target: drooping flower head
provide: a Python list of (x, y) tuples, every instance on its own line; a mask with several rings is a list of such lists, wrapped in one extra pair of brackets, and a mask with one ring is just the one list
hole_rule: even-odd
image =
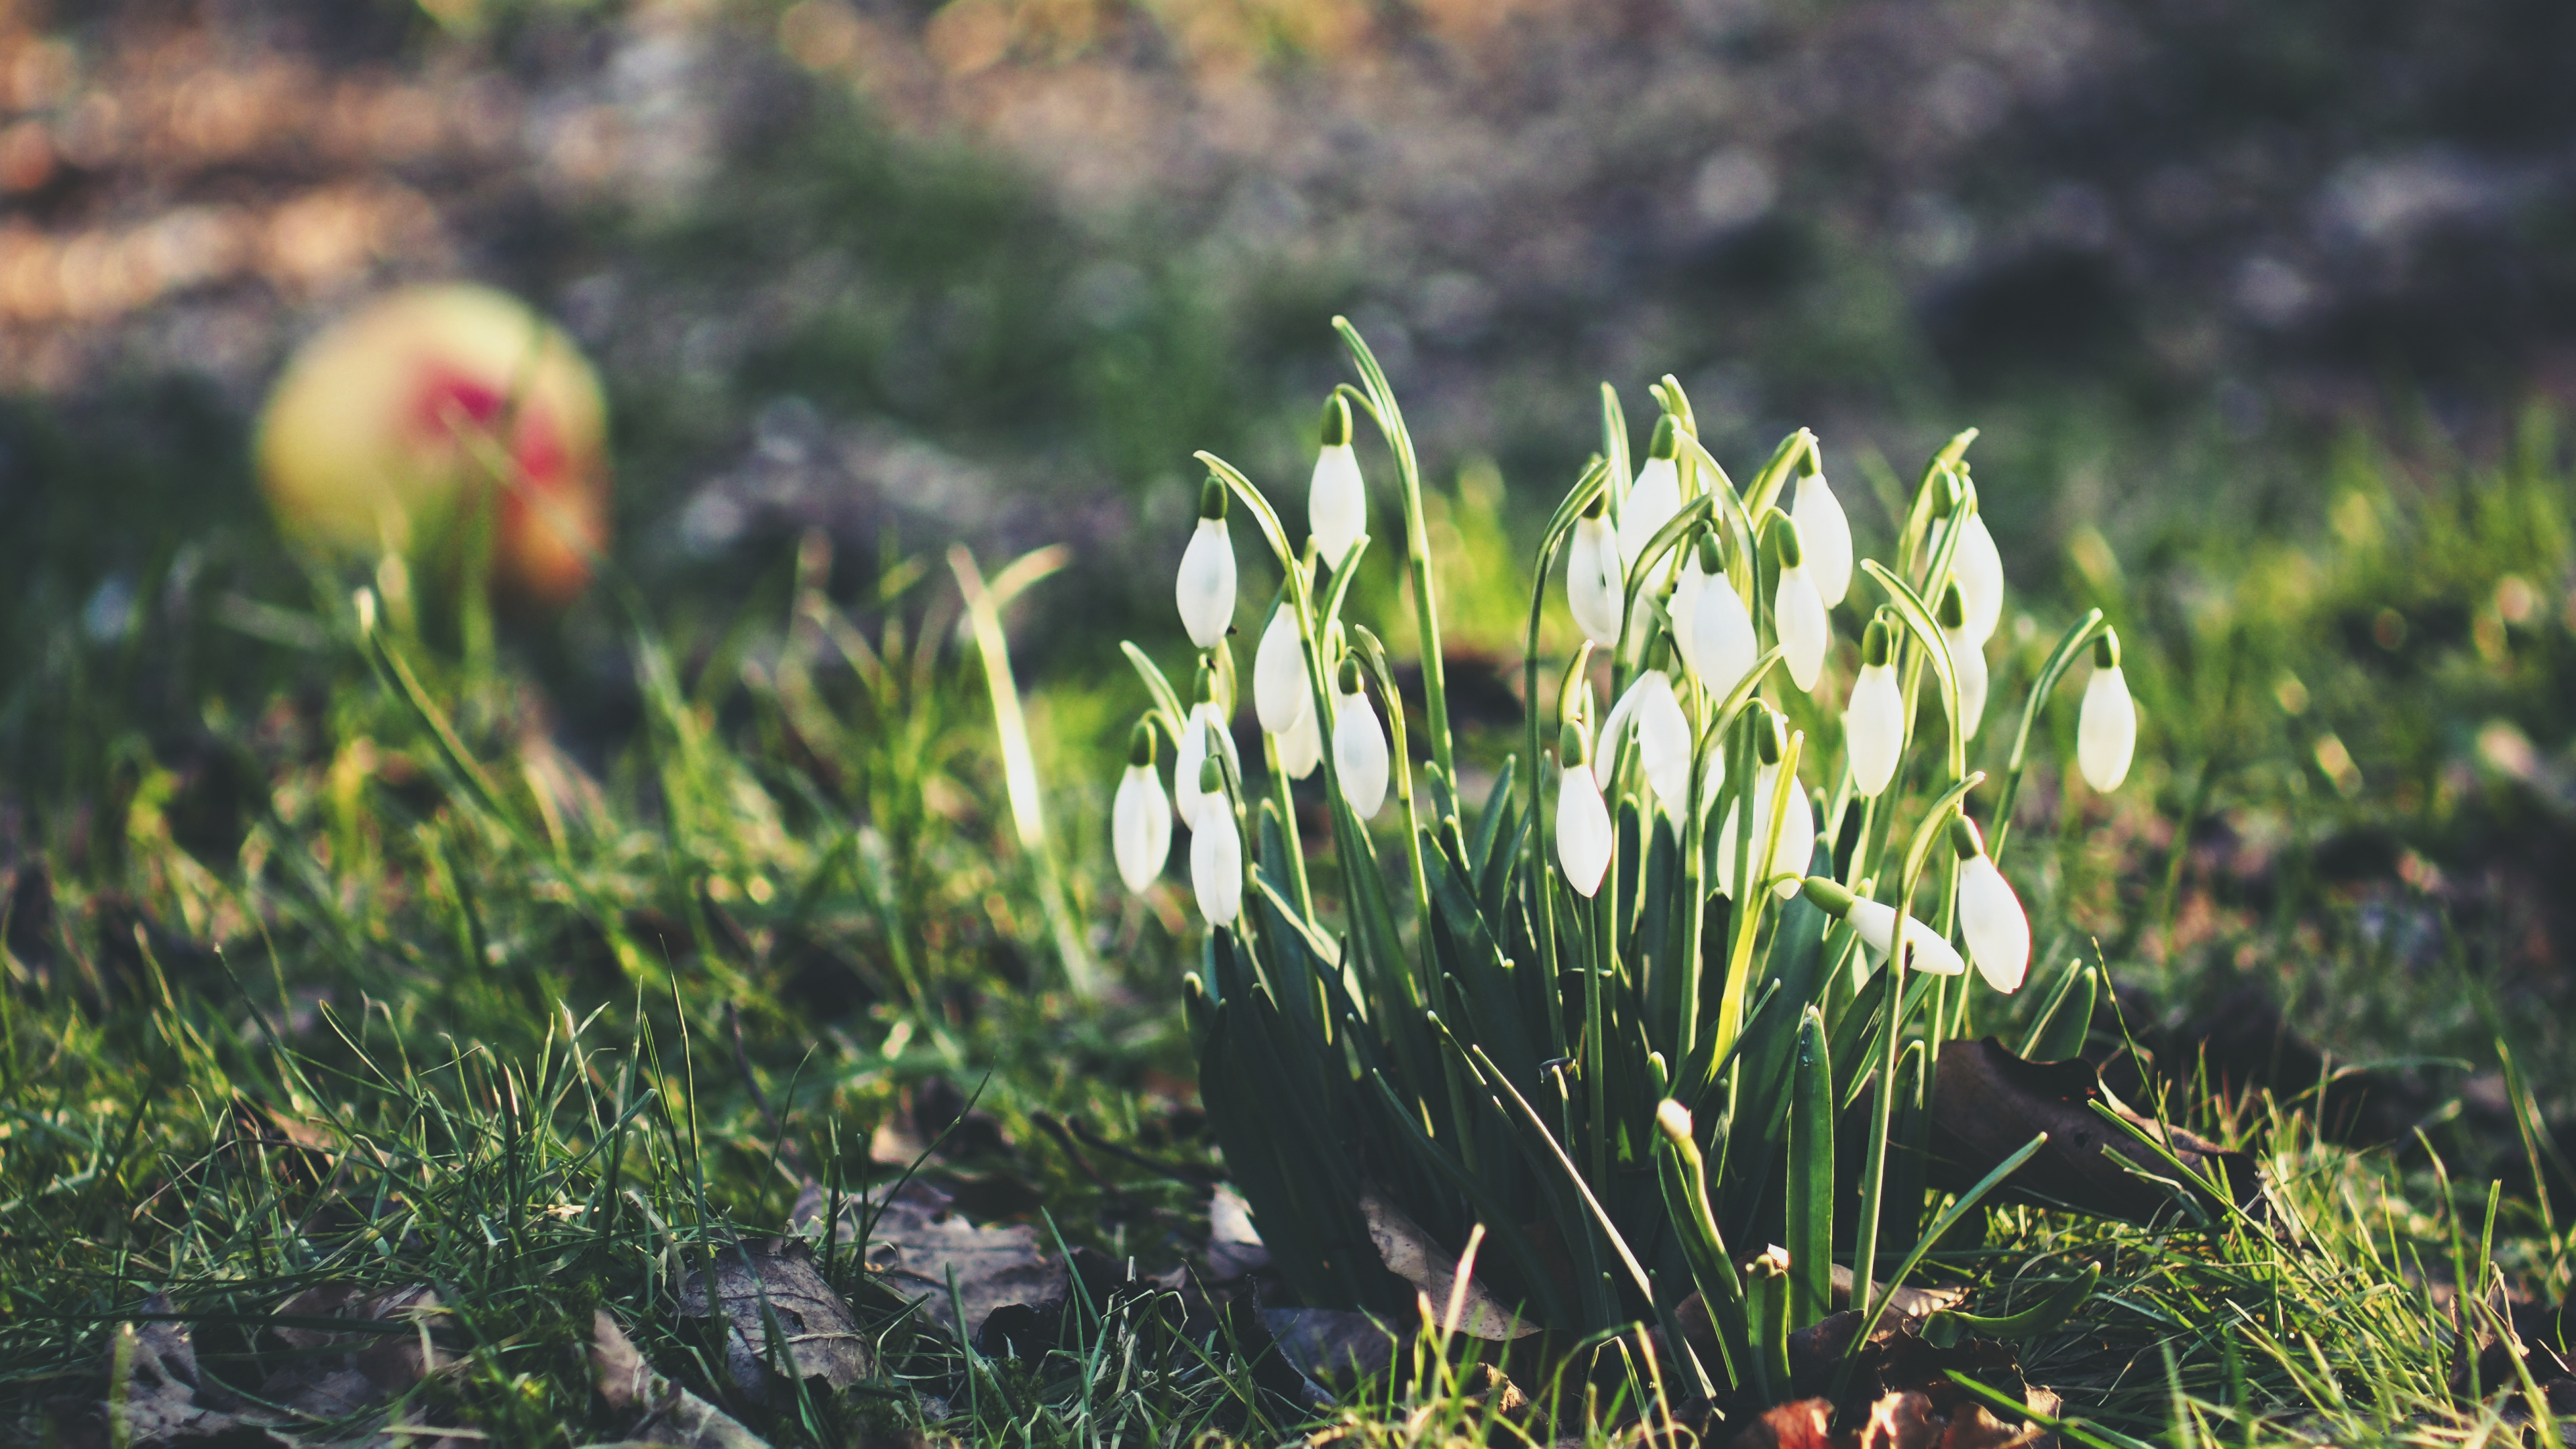
[(1172, 836), (1173, 812), (1160, 783), (1156, 765), (1157, 738), (1150, 722), (1139, 722), (1131, 737), (1130, 760), (1113, 801), (1113, 852), (1122, 879), (1131, 892), (1141, 894), (1159, 877), (1169, 856)]
[(1293, 602), (1283, 593), (1256, 650), (1253, 677), (1256, 712), (1264, 732), (1284, 736), (1312, 709), (1312, 695)]
[(1347, 401), (1337, 394), (1325, 403), (1321, 427), (1321, 447), (1310, 483), (1309, 530), (1327, 566), (1338, 566), (1367, 528), (1367, 504), (1364, 484), (1352, 442), (1352, 421)]
[(1227, 529), (1228, 494), (1223, 483), (1212, 477), (1203, 485), (1197, 526), (1182, 561), (1176, 580), (1176, 601), (1184, 626), (1196, 648), (1211, 649), (1229, 632), (1236, 600), (1236, 566)]
[(1336, 770), (1344, 799), (1362, 820), (1371, 819), (1383, 808), (1390, 780), (1391, 764), (1387, 737), (1364, 688), (1359, 660), (1346, 656), (1340, 664), (1333, 745)]
[(1588, 745), (1580, 722), (1570, 720), (1561, 728), (1555, 830), (1558, 861), (1570, 887), (1587, 899), (1597, 894), (1612, 857), (1615, 841), (1612, 822), (1588, 762)]
[(1219, 684), (1213, 667), (1203, 658), (1197, 674), (1197, 699), (1185, 723), (1177, 745), (1173, 786), (1176, 809), (1182, 823), (1196, 832), (1200, 810), (1210, 797), (1201, 787), (1202, 766), (1209, 758), (1209, 740), (1214, 739), (1217, 748), (1239, 775), (1240, 764), (1223, 705), (1219, 701)]
[(1667, 413), (1658, 420), (1650, 443), (1648, 456), (1620, 509), (1617, 535), (1622, 565), (1631, 572), (1636, 568), (1646, 545), (1682, 508), (1677, 460), (1677, 426), (1674, 417)]
[(2122, 674), (2120, 646), (2115, 631), (2106, 630), (2094, 643), (2094, 670), (2083, 698), (2078, 727), (2078, 765), (2085, 779), (2096, 791), (2108, 792), (2119, 787), (2130, 767), (2136, 740), (2136, 711)]
[(1804, 566), (1805, 552), (1797, 523), (1782, 514), (1774, 517), (1770, 536), (1780, 565), (1774, 599), (1774, 623), (1791, 679), (1801, 691), (1814, 691), (1830, 641), (1830, 626), (1823, 602)]
[[(1801, 885), (1805, 896), (1829, 916), (1849, 921), (1859, 939), (1877, 961), (1885, 961), (1893, 951), (1897, 935), (1896, 912), (1891, 905), (1861, 897), (1829, 878), (1809, 875)], [(1948, 942), (1924, 923), (1910, 915), (1905, 919), (1903, 933), (1907, 969), (1941, 975), (1959, 975), (1966, 970), (1965, 962)]]
[(2016, 992), (2026, 974), (2031, 947), (2029, 922), (2016, 894), (1986, 851), (1979, 830), (1964, 814), (1952, 820), (1952, 841), (1959, 859), (1956, 895), (1957, 917), (1970, 959), (1990, 986), (2002, 993)]
[(1953, 576), (1958, 580), (1964, 597), (1966, 635), (1980, 646), (1991, 638), (1998, 627), (2007, 588), (2000, 554), (1981, 509), (1969, 514), (1961, 530), (1959, 543), (1953, 558)]
[(1962, 590), (1955, 579), (1945, 587), (1936, 617), (1957, 676), (1960, 714), (1958, 724), (1963, 738), (1974, 738), (1980, 726), (1988, 691), (1989, 673), (1982, 647), (1964, 626), (1965, 610)]
[[(1768, 853), (1775, 895), (1785, 899), (1796, 894), (1798, 877), (1804, 872), (1814, 852), (1816, 835), (1813, 808), (1794, 775), (1782, 778), (1791, 737), (1785, 718), (1765, 705), (1749, 713), (1745, 725), (1751, 732), (1755, 747), (1756, 774), (1750, 792), (1755, 806), (1747, 860), (1758, 870)], [(1732, 898), (1737, 868), (1736, 844), (1742, 796), (1730, 804), (1720, 828), (1716, 863), (1718, 892)], [(1723, 751), (1712, 751), (1712, 774), (1720, 772)]]
[(1667, 672), (1671, 649), (1667, 637), (1658, 634), (1648, 647), (1646, 664), (1605, 721), (1592, 769), (1596, 784), (1606, 790), (1625, 734), (1632, 727), (1638, 735), (1640, 764), (1659, 803), (1677, 816), (1687, 809), (1693, 737)]
[(1230, 803), (1226, 800), (1224, 779), (1215, 759), (1209, 758), (1202, 764), (1198, 787), (1215, 802), (1193, 828), (1190, 857), (1193, 892), (1202, 915), (1211, 925), (1230, 925), (1239, 917), (1243, 884), (1242, 845)]
[(1891, 783), (1900, 762), (1905, 730), (1904, 703), (1892, 661), (1893, 634), (1885, 618), (1874, 618), (1864, 632), (1862, 644), (1863, 664), (1850, 693), (1844, 717), (1845, 746), (1852, 770), (1854, 790), (1861, 798), (1875, 798)]
[(1694, 620), (1686, 644), (1686, 661), (1708, 691), (1721, 698), (1730, 693), (1759, 660), (1760, 652), (1755, 625), (1742, 599), (1724, 570), (1715, 532), (1704, 532), (1697, 541), (1698, 567), (1707, 577), (1693, 601)]
[(1568, 550), (1568, 603), (1578, 627), (1596, 646), (1613, 647), (1618, 643), (1624, 611), (1624, 568), (1616, 536), (1605, 514), (1606, 500), (1597, 495), (1574, 527)]
[(1847, 595), (1853, 572), (1853, 549), (1847, 516), (1825, 478), (1813, 449), (1805, 455), (1791, 513), (1807, 551), (1807, 566), (1821, 601), (1828, 609), (1840, 605)]

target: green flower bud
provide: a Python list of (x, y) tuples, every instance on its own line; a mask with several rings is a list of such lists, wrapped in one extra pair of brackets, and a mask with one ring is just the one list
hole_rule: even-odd
[(1873, 618), (1866, 627), (1862, 643), (1862, 650), (1865, 664), (1873, 667), (1886, 665), (1891, 657), (1892, 641), (1890, 628), (1884, 618)]
[(1131, 734), (1130, 763), (1134, 766), (1152, 766), (1156, 760), (1158, 741), (1151, 722), (1139, 720)]
[(1677, 456), (1677, 424), (1673, 416), (1667, 412), (1658, 421), (1654, 429), (1647, 456), (1652, 458), (1671, 459)]
[(1201, 766), (1199, 787), (1202, 792), (1212, 796), (1222, 791), (1224, 778), (1222, 766), (1215, 747), (1211, 746), (1210, 753)]
[(1202, 653), (1195, 675), (1195, 699), (1199, 702), (1213, 703), (1219, 698), (1217, 674), (1210, 654)]
[(1656, 1113), (1657, 1126), (1668, 1139), (1680, 1146), (1691, 1146), (1694, 1141), (1694, 1124), (1691, 1112), (1683, 1104), (1668, 1098), (1661, 1102)]
[(1585, 507), (1581, 516), (1588, 519), (1598, 519), (1603, 517), (1606, 511), (1608, 491), (1604, 489), (1596, 493)]
[(2096, 667), (2108, 669), (2119, 668), (2121, 664), (2121, 647), (2115, 630), (2107, 628), (2093, 643), (2093, 656)]
[(1965, 626), (1965, 605), (1958, 583), (1954, 580), (1945, 586), (1936, 614), (1937, 621), (1943, 629), (1955, 631)]
[(1352, 421), (1348, 401), (1337, 393), (1327, 399), (1323, 409), (1320, 432), (1322, 446), (1329, 448), (1349, 445), (1352, 437)]
[(1964, 860), (1977, 858), (1985, 853), (1981, 833), (1973, 822), (1963, 814), (1952, 819), (1949, 829), (1952, 845), (1958, 857)]
[(1803, 547), (1795, 521), (1781, 514), (1773, 525), (1770, 535), (1782, 568), (1795, 568), (1803, 565)]
[(1715, 529), (1704, 529), (1698, 534), (1697, 545), (1699, 568), (1703, 575), (1714, 578), (1723, 572), (1723, 556)]
[(1569, 722), (1560, 731), (1559, 763), (1562, 768), (1579, 768), (1589, 762), (1588, 742), (1579, 724)]
[(1227, 516), (1229, 504), (1228, 490), (1222, 481), (1212, 476), (1203, 483), (1198, 512), (1200, 519), (1213, 520), (1224, 520)]
[(1361, 688), (1361, 670), (1356, 657), (1346, 655), (1340, 664), (1337, 676), (1341, 692), (1346, 695), (1358, 693)]
[(1786, 748), (1785, 720), (1781, 715), (1765, 707), (1753, 724), (1755, 744), (1760, 763), (1765, 766), (1779, 765)]
[(1802, 883), (1802, 890), (1807, 899), (1828, 916), (1839, 919), (1848, 913), (1856, 899), (1854, 893), (1839, 883), (1827, 877), (1810, 875)]

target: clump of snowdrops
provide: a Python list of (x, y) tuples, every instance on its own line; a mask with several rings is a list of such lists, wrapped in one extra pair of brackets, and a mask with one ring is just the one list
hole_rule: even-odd
[[(1279, 1266), (1309, 1304), (1404, 1312), (1417, 1290), (1386, 1268), (1371, 1236), (1419, 1232), (1453, 1253), (1483, 1243), (1473, 1272), (1488, 1334), (1612, 1335), (1647, 1320), (1680, 1346), (1675, 1309), (1697, 1292), (1718, 1335), (1717, 1363), (1679, 1349), (1686, 1384), (1759, 1402), (1786, 1386), (1786, 1333), (1826, 1314), (1838, 1259), (1881, 1307), (1922, 1249), (2019, 1158), (1929, 1222), (1923, 1159), (1938, 1050), (2027, 977), (2031, 929), (2000, 861), (2033, 729), (2058, 682), (2090, 656), (2077, 733), (2080, 772), (2105, 792), (2127, 774), (2136, 726), (2113, 635), (2097, 611), (2075, 622), (2038, 673), (1995, 788), (1967, 760), (1989, 713), (1985, 651), (2003, 613), (2006, 575), (1957, 436), (1923, 468), (1889, 562), (1858, 559), (1814, 435), (1797, 431), (1741, 486), (1700, 443), (1687, 397), (1669, 376), (1641, 464), (1615, 396), (1605, 386), (1603, 447), (1549, 519), (1534, 571), (1525, 659), (1529, 740), (1478, 807), (1460, 795), (1416, 455), (1384, 375), (1355, 331), (1336, 321), (1362, 379), (1327, 402), (1301, 541), (1259, 486), (1214, 455), (1175, 594), (1198, 659), (1186, 698), (1130, 643), (1155, 704), (1138, 726), (1112, 824), (1120, 872), (1141, 893), (1165, 870), (1177, 814), (1205, 939), (1188, 991), (1207, 1107), (1230, 1167)], [(1344, 607), (1373, 510), (1352, 427), (1364, 417), (1391, 453), (1420, 655), (1420, 699), (1403, 701), (1387, 647)], [(1227, 514), (1246, 509), (1285, 578), (1267, 605), (1240, 597)], [(2091, 1004), (2090, 977), (2073, 969), (2026, 1045), (2057, 1054)], [(1256, 638), (1248, 682), (1263, 755), (1255, 771), (1233, 741), (1243, 693), (1230, 633)], [(1560, 589), (1583, 639), (1569, 659), (1539, 655), (1549, 590)], [(1318, 770), (1333, 839), (1310, 860), (1294, 802)], [(1405, 703), (1419, 704), (1427, 739), (1408, 738)]]

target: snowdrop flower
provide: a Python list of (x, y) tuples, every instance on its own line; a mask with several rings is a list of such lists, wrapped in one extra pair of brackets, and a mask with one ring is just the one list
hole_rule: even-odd
[(1624, 608), (1624, 572), (1617, 539), (1604, 515), (1604, 500), (1598, 496), (1575, 525), (1568, 552), (1567, 599), (1576, 622), (1588, 638), (1601, 647), (1615, 647), (1619, 639)]
[(1156, 738), (1150, 722), (1140, 722), (1133, 733), (1129, 763), (1114, 798), (1112, 827), (1114, 854), (1121, 877), (1131, 892), (1141, 894), (1160, 876), (1168, 858), (1172, 837), (1172, 809), (1155, 770)]
[(1343, 797), (1362, 820), (1372, 819), (1383, 807), (1391, 775), (1387, 736), (1362, 686), (1358, 661), (1347, 657), (1341, 664), (1333, 741), (1334, 758)]
[(1957, 917), (1969, 956), (1989, 985), (2002, 994), (2016, 991), (2025, 977), (2032, 945), (2028, 920), (2015, 892), (1985, 851), (1979, 830), (1964, 814), (1952, 821), (1953, 845), (1960, 859), (1956, 890)]
[(1237, 573), (1226, 523), (1228, 496), (1223, 483), (1210, 477), (1203, 486), (1197, 527), (1184, 555), (1176, 580), (1176, 601), (1184, 626), (1196, 648), (1211, 649), (1227, 634), (1235, 607)]
[(1754, 623), (1740, 596), (1720, 566), (1715, 534), (1701, 536), (1696, 563), (1706, 578), (1693, 603), (1693, 618), (1684, 658), (1705, 687), (1721, 698), (1733, 690), (1759, 659), (1760, 652)]
[(1945, 589), (1937, 617), (1957, 677), (1960, 716), (1958, 723), (1963, 738), (1974, 738), (1978, 731), (1988, 692), (1989, 673), (1982, 645), (1965, 625), (1964, 592), (1955, 579)]
[(1891, 662), (1892, 636), (1885, 619), (1873, 619), (1863, 634), (1863, 665), (1850, 693), (1844, 717), (1845, 743), (1856, 793), (1863, 798), (1875, 798), (1889, 786), (1900, 761), (1905, 727), (1903, 699)]
[(1965, 608), (1965, 629), (1971, 641), (1981, 646), (1996, 633), (2004, 601), (2005, 583), (2000, 553), (1981, 512), (1969, 514), (1953, 559), (1953, 576), (1961, 590)]
[(1293, 781), (1310, 777), (1322, 760), (1324, 747), (1320, 725), (1315, 711), (1311, 707), (1299, 716), (1297, 723), (1287, 731), (1276, 736), (1279, 766)]
[(1196, 832), (1201, 807), (1210, 797), (1200, 786), (1203, 765), (1209, 758), (1209, 739), (1217, 740), (1217, 748), (1240, 775), (1240, 759), (1228, 728), (1226, 715), (1215, 699), (1214, 672), (1203, 664), (1200, 669), (1200, 702), (1194, 705), (1183, 727), (1176, 751), (1174, 787), (1175, 805), (1182, 824)]
[(1647, 544), (1682, 508), (1676, 459), (1677, 429), (1674, 418), (1668, 413), (1657, 421), (1647, 457), (1620, 510), (1617, 538), (1623, 566), (1633, 572)]
[(1701, 563), (1704, 542), (1708, 536), (1704, 528), (1695, 539), (1685, 540), (1681, 546), (1684, 564), (1665, 603), (1672, 637), (1681, 658), (1687, 664), (1692, 657), (1692, 646), (1698, 597), (1707, 584), (1708, 576)]
[(1638, 735), (1640, 764), (1658, 801), (1677, 817), (1688, 809), (1689, 771), (1693, 746), (1692, 732), (1665, 669), (1669, 646), (1660, 635), (1649, 648), (1647, 665), (1618, 702), (1604, 726), (1599, 750), (1591, 765), (1597, 787), (1607, 791), (1624, 731), (1633, 725)]
[[(1812, 805), (1793, 776), (1782, 792), (1781, 764), (1785, 753), (1784, 724), (1779, 716), (1764, 709), (1764, 718), (1756, 720), (1757, 766), (1752, 792), (1757, 808), (1749, 844), (1752, 863), (1758, 868), (1768, 848), (1773, 875), (1786, 875), (1772, 887), (1779, 898), (1786, 899), (1798, 893), (1798, 880), (1813, 856), (1816, 837)], [(1736, 873), (1736, 844), (1741, 796), (1730, 804), (1720, 829), (1717, 862), (1717, 890), (1731, 899)], [(1712, 764), (1712, 789), (1722, 781), (1722, 768)], [(1777, 819), (1777, 841), (1774, 847), (1770, 835)]]
[(1256, 654), (1253, 674), (1255, 709), (1263, 731), (1275, 735), (1285, 735), (1312, 710), (1312, 694), (1293, 604), (1283, 596), (1262, 636)]
[[(1838, 883), (1820, 876), (1808, 876), (1802, 885), (1807, 898), (1830, 916), (1848, 920), (1863, 943), (1877, 960), (1883, 961), (1890, 955), (1896, 932), (1896, 914), (1892, 906), (1857, 896)], [(1908, 916), (1903, 924), (1908, 969), (1942, 975), (1960, 975), (1966, 970), (1965, 962), (1949, 944), (1920, 920)]]
[(2094, 669), (2082, 703), (2078, 729), (2078, 761), (2082, 775), (2095, 790), (2108, 793), (2120, 786), (2132, 761), (2136, 737), (2136, 713), (2120, 665), (2120, 647), (2115, 632), (2106, 630), (2094, 643)]
[(1798, 484), (1791, 516), (1798, 527), (1808, 552), (1808, 567), (1818, 595), (1828, 610), (1842, 603), (1848, 592), (1853, 570), (1852, 542), (1847, 517), (1811, 453)]
[(1573, 890), (1588, 899), (1598, 892), (1611, 860), (1614, 846), (1614, 827), (1592, 772), (1587, 766), (1587, 747), (1580, 724), (1569, 722), (1561, 731), (1556, 810), (1556, 846), (1560, 866)]
[(1215, 760), (1204, 763), (1197, 785), (1214, 803), (1193, 830), (1190, 858), (1193, 891), (1202, 916), (1212, 925), (1231, 925), (1239, 917), (1243, 884), (1243, 860), (1240, 840)]
[(1805, 557), (1797, 523), (1783, 516), (1774, 526), (1773, 533), (1780, 566), (1774, 601), (1774, 623), (1791, 679), (1801, 691), (1814, 691), (1830, 641), (1830, 627), (1823, 602), (1803, 563)]
[(1367, 505), (1363, 480), (1352, 444), (1352, 423), (1347, 400), (1337, 395), (1328, 400), (1323, 413), (1320, 451), (1311, 480), (1309, 500), (1309, 530), (1328, 566), (1337, 566), (1366, 529)]

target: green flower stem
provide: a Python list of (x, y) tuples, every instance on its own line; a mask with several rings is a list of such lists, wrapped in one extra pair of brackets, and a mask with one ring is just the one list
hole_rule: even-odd
[(2006, 767), (2000, 796), (1993, 816), (1988, 855), (1998, 861), (2012, 826), (2014, 805), (2025, 769), (2028, 743), (2044, 703), (2094, 639), (2112, 627), (2098, 608), (2088, 610), (2064, 635), (2038, 673), (2027, 700)]
[(1370, 413), (1394, 455), (1405, 508), (1407, 564), (1412, 574), (1421, 647), (1426, 705), (1433, 756), (1446, 777), (1457, 777), (1445, 693), (1445, 666), (1439, 630), (1433, 572), (1416, 454), (1396, 400), (1382, 369), (1355, 328), (1344, 317), (1336, 316), (1332, 323), (1350, 351), (1371, 396)]

